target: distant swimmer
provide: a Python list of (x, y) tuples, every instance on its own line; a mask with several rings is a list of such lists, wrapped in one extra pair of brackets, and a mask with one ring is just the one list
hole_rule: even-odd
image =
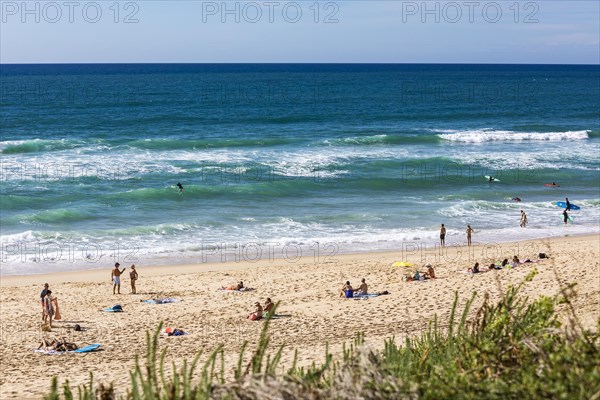
[(183, 186), (179, 181), (176, 185), (179, 189), (180, 192), (183, 192), (184, 191), (184, 187)]
[(521, 202), (522, 200), (518, 197), (513, 197), (512, 200), (516, 202)]
[(550, 187), (560, 187), (560, 185), (559, 185), (554, 182), (550, 183), (543, 184), (545, 185), (543, 186)]

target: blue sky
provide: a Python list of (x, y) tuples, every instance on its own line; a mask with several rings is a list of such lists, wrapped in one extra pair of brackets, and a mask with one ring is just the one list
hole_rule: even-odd
[(600, 1), (592, 1), (432, 1), (425, 3), (421, 1), (270, 1), (241, 2), (203, 1), (132, 1), (74, 1), (71, 7), (62, 2), (29, 1), (25, 10), (21, 1), (1, 1), (2, 21), (0, 28), (0, 62), (5, 63), (75, 62), (377, 62), (410, 63), (600, 63)]

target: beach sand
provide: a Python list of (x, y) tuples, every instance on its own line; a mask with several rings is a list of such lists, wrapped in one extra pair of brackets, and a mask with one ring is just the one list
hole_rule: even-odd
[[(533, 280), (525, 284), (522, 293), (531, 298), (558, 293), (561, 286), (577, 282), (574, 304), (581, 323), (587, 328), (594, 328), (600, 315), (600, 235), (520, 242), (456, 247), (450, 246), (440, 256), (439, 249), (420, 250), (417, 243), (396, 252), (341, 255), (328, 258), (303, 258), (296, 262), (262, 260), (256, 263), (231, 263), (152, 267), (139, 266), (138, 294), (130, 295), (128, 268), (125, 272), (120, 295), (113, 295), (110, 280), (111, 264), (104, 269), (44, 275), (2, 277), (0, 304), (1, 341), (0, 398), (40, 398), (49, 391), (51, 375), (57, 375), (61, 384), (66, 378), (74, 385), (86, 383), (92, 370), (96, 382), (113, 383), (120, 394), (125, 394), (136, 354), (144, 356), (146, 347), (146, 332), (155, 330), (160, 321), (189, 332), (186, 336), (160, 338), (160, 349), (167, 348), (167, 364), (191, 358), (199, 350), (203, 350), (202, 360), (221, 343), (225, 347), (226, 375), (231, 376), (243, 341), (249, 341), (249, 353), (255, 347), (263, 322), (245, 319), (256, 301), (263, 303), (267, 296), (281, 303), (278, 312), (282, 317), (272, 321), (270, 352), (274, 353), (281, 342), (286, 344), (282, 364), (289, 367), (296, 348), (300, 365), (323, 362), (326, 342), (331, 352), (339, 356), (344, 343), (349, 344), (358, 332), (364, 332), (367, 344), (380, 349), (384, 340), (393, 336), (398, 340), (425, 330), (436, 313), (442, 322), (447, 320), (457, 290), (461, 306), (475, 292), (479, 293), (474, 305), (478, 305), (486, 292), (494, 302), (509, 285), (519, 283), (534, 269), (540, 271)], [(42, 337), (65, 336), (80, 345), (102, 343), (101, 351), (85, 354), (46, 355), (34, 352)], [(474, 275), (461, 273), (478, 261), (482, 266), (517, 254), (522, 258), (536, 258), (539, 252), (548, 253), (551, 258), (542, 262)], [(45, 281), (58, 299), (63, 320), (55, 323), (52, 332), (42, 332), (39, 294)], [(339, 299), (339, 290), (347, 279), (357, 288), (363, 276), (373, 291), (387, 290), (392, 294), (364, 300)], [(391, 267), (394, 261), (407, 260), (421, 267), (427, 262), (434, 265), (438, 279), (424, 282), (403, 282), (402, 275), (413, 272), (414, 268)], [(217, 290), (240, 280), (256, 290), (244, 293), (228, 293)], [(145, 304), (139, 300), (171, 296), (183, 300), (177, 303), (158, 305)], [(124, 307), (124, 313), (106, 313), (99, 310), (118, 303)], [(85, 331), (75, 333), (71, 327), (79, 323)]]

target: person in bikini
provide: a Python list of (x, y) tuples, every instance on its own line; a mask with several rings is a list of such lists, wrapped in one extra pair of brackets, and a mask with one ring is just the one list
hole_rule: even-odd
[(138, 278), (138, 274), (135, 268), (135, 265), (131, 265), (130, 278), (131, 284), (131, 288), (132, 294), (136, 294), (136, 281)]
[(255, 305), (255, 311), (249, 314), (247, 318), (251, 320), (257, 320), (261, 318), (262, 318), (264, 309), (263, 308), (259, 302), (256, 302)]
[[(352, 297), (353, 291), (354, 291), (349, 281), (346, 281), (346, 282), (341, 289), (340, 296), (338, 297)], [(347, 295), (350, 294), (350, 296)]]

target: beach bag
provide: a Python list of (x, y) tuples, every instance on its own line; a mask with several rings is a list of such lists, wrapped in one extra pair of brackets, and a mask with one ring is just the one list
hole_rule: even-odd
[(541, 259), (543, 259), (547, 258), (547, 255), (544, 253), (539, 253), (538, 257)]
[(122, 306), (119, 304), (114, 305), (112, 308), (114, 311), (123, 311)]
[(56, 320), (60, 320), (62, 319), (61, 315), (59, 311), (58, 302), (56, 302), (55, 305), (55, 310), (54, 319)]

